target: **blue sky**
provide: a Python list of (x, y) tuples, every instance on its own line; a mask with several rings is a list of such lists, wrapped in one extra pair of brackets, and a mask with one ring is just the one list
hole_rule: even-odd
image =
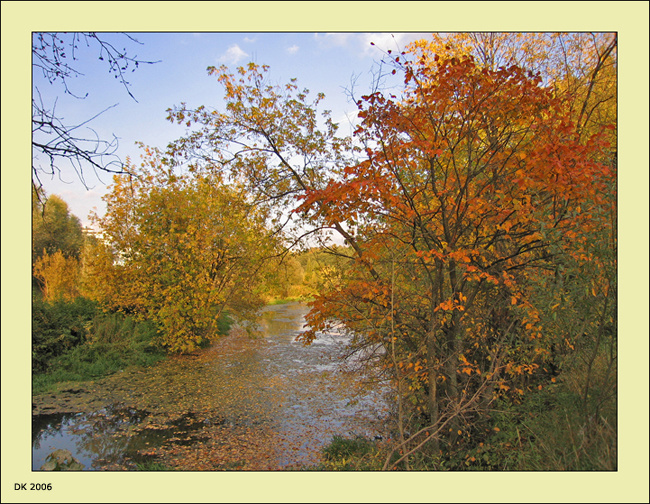
[[(380, 51), (402, 49), (410, 41), (430, 36), (424, 33), (264, 33), (131, 33), (142, 45), (135, 44), (121, 34), (104, 33), (102, 37), (113, 42), (119, 48), (126, 47), (129, 55), (150, 61), (161, 61), (152, 65), (142, 65), (134, 72), (128, 74), (129, 88), (137, 102), (132, 99), (118, 81), (109, 74), (105, 62), (99, 61), (97, 48), (81, 51), (74, 67), (84, 74), (69, 80), (68, 85), (75, 94), (89, 94), (84, 100), (64, 95), (62, 86), (47, 83), (37, 70), (33, 76), (33, 84), (38, 87), (45, 103), (51, 105), (56, 100), (57, 114), (64, 118), (64, 124), (78, 124), (105, 110), (101, 115), (88, 124), (102, 138), (110, 139), (114, 134), (119, 140), (119, 155), (123, 160), (128, 155), (135, 159), (140, 155), (135, 141), (163, 148), (168, 142), (183, 135), (184, 129), (165, 120), (167, 108), (185, 102), (190, 106), (206, 105), (219, 108), (222, 103), (221, 87), (214, 76), (208, 76), (206, 67), (224, 64), (234, 69), (251, 61), (270, 66), (272, 82), (283, 84), (296, 77), (300, 88), (306, 88), (315, 96), (319, 91), (327, 95), (321, 107), (332, 111), (332, 118), (341, 124), (341, 133), (349, 133), (349, 120), (354, 120), (355, 106), (348, 98), (345, 88), (350, 88), (352, 79), (356, 77), (355, 92), (357, 97), (367, 92), (372, 81), (372, 72), (384, 54)], [(100, 214), (105, 209), (101, 198), (111, 181), (109, 174), (100, 172), (98, 179), (91, 169), (85, 171), (87, 190), (69, 167), (62, 164), (62, 176), (43, 176), (41, 180), (47, 193), (60, 195), (69, 205), (71, 211), (87, 225), (89, 212), (95, 207)]]

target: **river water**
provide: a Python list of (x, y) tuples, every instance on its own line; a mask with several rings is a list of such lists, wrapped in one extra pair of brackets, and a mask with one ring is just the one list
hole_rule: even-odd
[(32, 470), (39, 470), (48, 454), (57, 449), (66, 449), (89, 470), (129, 470), (146, 461), (160, 463), (179, 470), (262, 470), (297, 469), (318, 463), (322, 448), (335, 436), (384, 436), (388, 407), (384, 396), (387, 388), (341, 359), (347, 339), (343, 334), (320, 335), (309, 347), (295, 340), (303, 329), (308, 308), (301, 303), (266, 306), (259, 320), (260, 336), (252, 338), (236, 330), (209, 349), (196, 355), (169, 359), (148, 369), (127, 371), (93, 382), (34, 398)]

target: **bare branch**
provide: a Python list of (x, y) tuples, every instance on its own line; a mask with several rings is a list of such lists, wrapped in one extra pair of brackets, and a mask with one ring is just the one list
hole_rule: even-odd
[[(88, 124), (118, 104), (113, 105), (77, 124), (66, 124), (56, 109), (57, 100), (49, 109), (44, 103), (39, 89), (35, 85), (32, 100), (32, 184), (37, 188), (42, 186), (41, 175), (58, 173), (60, 178), (64, 168), (60, 162), (67, 162), (79, 180), (88, 188), (83, 169), (92, 168), (95, 173), (104, 172), (116, 174), (125, 173), (124, 165), (117, 154), (118, 141), (115, 135), (110, 139), (102, 139)], [(119, 50), (102, 36), (93, 32), (56, 33), (52, 32), (34, 33), (32, 44), (32, 66), (35, 71), (39, 70), (50, 85), (61, 83), (64, 93), (78, 99), (85, 99), (89, 94), (72, 91), (69, 84), (71, 79), (84, 75), (76, 66), (80, 61), (79, 44), (84, 42), (86, 47), (97, 46), (99, 50), (98, 59), (107, 62), (109, 75), (113, 74), (133, 100), (137, 102), (130, 90), (126, 75), (128, 68), (132, 72), (143, 64), (153, 64), (159, 61), (148, 61), (128, 54), (126, 49)], [(122, 34), (132, 43), (142, 44), (130, 35)], [(87, 133), (79, 132), (84, 127)]]

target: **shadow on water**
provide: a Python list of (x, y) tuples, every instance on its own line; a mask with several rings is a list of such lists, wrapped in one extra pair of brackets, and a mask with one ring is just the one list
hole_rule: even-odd
[[(347, 338), (340, 334), (321, 335), (312, 345), (306, 346), (296, 341), (296, 337), (304, 328), (307, 306), (297, 303), (265, 307), (258, 321), (261, 337), (253, 338), (233, 334), (219, 341), (209, 350), (196, 357), (172, 359), (146, 370), (104, 380), (75, 395), (74, 399), (87, 396), (104, 398), (104, 408), (88, 406), (79, 413), (34, 414), (33, 419), (33, 470), (39, 470), (48, 454), (57, 449), (68, 449), (87, 470), (112, 470), (135, 469), (138, 462), (160, 460), (170, 467), (189, 470), (209, 470), (226, 467), (267, 470), (307, 466), (318, 462), (320, 450), (334, 436), (372, 436), (382, 432), (387, 409), (381, 385), (363, 387), (364, 376), (340, 369), (340, 360)], [(69, 405), (71, 398), (57, 398)], [(41, 407), (37, 413), (53, 411)]]

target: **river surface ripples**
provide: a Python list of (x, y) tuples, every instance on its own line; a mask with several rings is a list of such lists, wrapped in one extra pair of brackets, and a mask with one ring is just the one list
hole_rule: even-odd
[(157, 462), (178, 470), (269, 470), (294, 469), (317, 464), (323, 447), (335, 436), (383, 436), (388, 407), (384, 397), (386, 388), (377, 383), (368, 386), (369, 376), (341, 364), (347, 338), (340, 334), (321, 335), (308, 347), (295, 340), (304, 327), (307, 307), (299, 302), (265, 307), (259, 320), (260, 337), (252, 338), (236, 330), (197, 355), (172, 358), (146, 369), (125, 372), (56, 393), (33, 397), (32, 469), (39, 470), (48, 454), (57, 449), (66, 449), (89, 470), (129, 470), (144, 462)]

